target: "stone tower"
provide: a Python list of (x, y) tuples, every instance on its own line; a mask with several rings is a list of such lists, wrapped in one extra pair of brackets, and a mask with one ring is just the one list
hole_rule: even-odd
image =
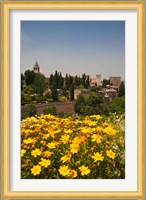
[(37, 61), (36, 61), (34, 65), (33, 69), (35, 73), (40, 73), (40, 68)]
[(114, 86), (118, 87), (119, 88), (121, 81), (121, 77), (109, 77), (110, 83), (111, 84)]

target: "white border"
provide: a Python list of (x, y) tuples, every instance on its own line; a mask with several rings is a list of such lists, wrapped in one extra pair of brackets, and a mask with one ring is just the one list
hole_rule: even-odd
[[(137, 108), (137, 39), (137, 21), (136, 10), (128, 11), (130, 10), (75, 10), (70, 11), (66, 10), (52, 10), (48, 11), (44, 10), (11, 10), (10, 13), (10, 103), (11, 101), (10, 108), (10, 152), (10, 183), (12, 183), (10, 187), (11, 191), (45, 191), (137, 191)], [(84, 179), (80, 180), (36, 180), (38, 179), (30, 180), (21, 180), (20, 175), (20, 111), (20, 63), (20, 26), (21, 20), (83, 20), (101, 20), (105, 21), (116, 20), (125, 20), (125, 39), (126, 37), (125, 45), (126, 55), (125, 66), (126, 76), (125, 80), (126, 84), (126, 178), (123, 180), (88, 180)]]

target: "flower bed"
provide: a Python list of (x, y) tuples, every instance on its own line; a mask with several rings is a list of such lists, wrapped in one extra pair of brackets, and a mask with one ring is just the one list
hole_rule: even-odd
[(125, 178), (125, 151), (124, 147), (125, 145), (124, 116), (113, 114), (108, 117), (97, 115), (82, 117), (75, 117), (73, 116), (65, 118), (61, 118), (51, 115), (43, 115), (36, 117), (27, 118), (21, 122), (21, 179), (62, 179), (66, 178), (73, 179), (71, 178), (80, 179), (121, 179)]

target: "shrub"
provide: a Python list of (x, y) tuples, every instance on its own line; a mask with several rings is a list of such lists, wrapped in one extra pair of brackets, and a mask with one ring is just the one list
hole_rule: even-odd
[(104, 99), (103, 97), (99, 95), (94, 92), (89, 93), (91, 94), (85, 95), (79, 95), (76, 101), (75, 100), (74, 108), (75, 112), (82, 115), (88, 115), (99, 114), (103, 114), (107, 115), (108, 114), (107, 105), (108, 104)]
[(46, 100), (49, 102), (53, 102), (53, 100), (54, 99), (50, 98)]
[(53, 106), (49, 106), (49, 107), (43, 110), (43, 114), (51, 114), (56, 116), (57, 114), (56, 109), (57, 108)]
[(46, 97), (42, 95), (37, 95), (35, 98), (36, 102), (39, 103), (43, 103), (46, 99)]
[(24, 102), (29, 103), (31, 102), (31, 96), (26, 94), (24, 94)]
[(115, 97), (110, 104), (110, 108), (109, 106), (110, 112), (115, 113), (113, 112), (120, 113), (125, 113), (125, 97), (123, 96), (121, 97)]
[(60, 102), (64, 102), (68, 100), (67, 99), (64, 95), (60, 95), (58, 98), (58, 99)]
[(28, 115), (29, 117), (37, 115), (36, 114), (36, 106), (32, 104), (31, 103), (28, 107)]

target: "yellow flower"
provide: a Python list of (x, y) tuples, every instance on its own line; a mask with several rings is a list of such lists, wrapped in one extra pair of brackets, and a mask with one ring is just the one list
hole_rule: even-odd
[(73, 137), (72, 144), (74, 144), (75, 145), (80, 143), (80, 139), (77, 135), (74, 139)]
[(63, 130), (59, 129), (55, 131), (54, 130), (54, 134), (57, 134), (61, 132)]
[(93, 156), (91, 156), (94, 160), (94, 162), (101, 161), (103, 161), (104, 157), (102, 156), (103, 155), (98, 152), (96, 152), (96, 154), (95, 152)]
[(78, 152), (79, 150), (79, 144), (71, 144), (70, 147), (71, 154), (72, 152), (73, 154)]
[(111, 158), (114, 159), (116, 155), (112, 150), (106, 150), (106, 155)]
[(34, 149), (36, 150), (32, 150), (31, 153), (32, 156), (36, 157), (40, 155), (41, 155), (41, 151), (38, 149)]
[(70, 170), (69, 175), (70, 178), (74, 178), (77, 177), (77, 172), (74, 170)]
[(27, 139), (23, 140), (23, 142), (24, 144), (28, 144), (36, 142), (36, 140), (31, 138), (29, 138), (26, 140)]
[(67, 134), (63, 135), (62, 135), (60, 139), (65, 145), (69, 140), (69, 135), (65, 135)]
[(70, 172), (69, 168), (67, 167), (69, 166), (64, 165), (62, 166), (60, 166), (59, 170), (58, 170), (61, 175), (64, 176), (68, 176)]
[(111, 135), (112, 135), (116, 134), (116, 130), (114, 129), (113, 128), (113, 127), (109, 125), (110, 126), (108, 126), (104, 129), (103, 130), (106, 134)]
[(83, 176), (89, 174), (90, 173), (90, 169), (87, 169), (89, 168), (83, 165), (80, 167), (79, 168), (80, 172), (81, 170), (81, 175)]
[(107, 126), (110, 125), (106, 122), (103, 122), (102, 124), (103, 126)]
[(46, 159), (41, 158), (41, 162), (39, 162), (40, 165), (46, 168), (51, 164), (51, 161)]
[(85, 134), (90, 133), (91, 129), (86, 127), (82, 128), (81, 127), (81, 132)]
[(70, 156), (64, 155), (66, 156), (61, 157), (61, 161), (64, 163), (70, 160), (71, 158), (71, 156)]
[(70, 129), (66, 129), (68, 130), (64, 130), (64, 133), (69, 134), (71, 134), (73, 131)]
[(95, 142), (96, 140), (96, 143), (101, 143), (102, 136), (95, 134), (94, 134), (91, 136), (92, 140), (90, 141)]
[(49, 157), (54, 153), (49, 151), (48, 151), (44, 151), (43, 153), (44, 157)]
[(27, 150), (22, 149), (21, 152), (21, 157), (23, 157), (26, 151)]
[(56, 143), (54, 142), (52, 142), (48, 144), (47, 147), (51, 149), (55, 148), (56, 147)]
[(31, 173), (35, 176), (39, 174), (40, 174), (41, 170), (41, 166), (37, 165), (35, 165), (35, 167), (34, 165), (32, 169), (31, 167)]
[(89, 117), (93, 117), (97, 119), (96, 120), (103, 118), (99, 115), (92, 115)]
[(102, 132), (103, 130), (104, 129), (100, 126), (96, 127), (96, 129), (97, 132)]
[(44, 134), (43, 137), (43, 139), (47, 139), (50, 135), (51, 134)]
[(91, 126), (96, 126), (97, 124), (97, 122), (95, 121), (89, 121), (88, 125)]

